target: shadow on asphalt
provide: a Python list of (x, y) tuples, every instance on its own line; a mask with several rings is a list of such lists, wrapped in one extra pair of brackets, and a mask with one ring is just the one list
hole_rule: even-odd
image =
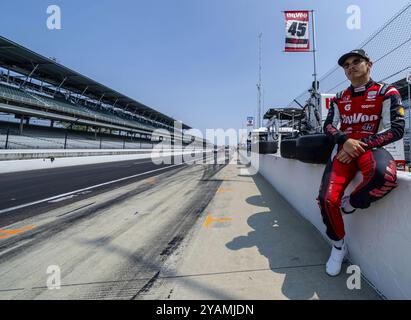
[[(258, 175), (252, 177), (262, 196), (252, 196), (246, 199), (247, 203), (265, 210), (252, 215), (247, 219), (247, 223), (254, 230), (245, 235), (240, 235), (225, 245), (232, 250), (240, 250), (246, 248), (257, 247), (260, 254), (267, 258), (271, 270), (275, 273), (284, 275), (281, 291), (284, 296), (291, 300), (322, 299), (338, 299), (351, 298), (350, 293), (346, 286), (346, 280), (349, 275), (345, 272), (348, 265), (344, 265), (341, 274), (334, 279), (325, 274), (325, 263), (328, 258), (329, 246), (309, 222), (304, 220), (288, 203), (285, 199), (272, 188), (267, 187), (268, 183), (262, 176)], [(362, 298), (354, 294), (352, 298)]]

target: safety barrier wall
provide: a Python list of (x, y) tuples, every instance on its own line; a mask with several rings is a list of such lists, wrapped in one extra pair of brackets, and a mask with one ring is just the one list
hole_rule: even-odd
[[(353, 214), (344, 216), (346, 232), (346, 239), (349, 251), (349, 258), (352, 263), (359, 266), (363, 276), (382, 294), (388, 299), (411, 299), (411, 173), (405, 172), (398, 172), (398, 187), (384, 198), (372, 204), (370, 208), (363, 210), (358, 210)], [(252, 161), (253, 167), (258, 168), (260, 174), (265, 177), (280, 194), (305, 218), (309, 221), (328, 239), (316, 199), (325, 165), (309, 164), (295, 160), (282, 158), (277, 155), (260, 155), (258, 165)], [(361, 180), (360, 172), (347, 188), (346, 194), (350, 193)]]
[[(53, 149), (37, 150), (39, 149), (29, 150), (0, 150), (0, 162), (6, 160), (15, 160), (34, 159), (55, 158), (78, 157), (97, 156), (120, 155), (143, 154), (150, 154), (152, 151), (151, 147), (150, 149), (125, 149), (127, 150), (117, 149), (75, 149), (69, 150)], [(169, 151), (167, 148), (163, 151)]]
[[(109, 151), (99, 150), (94, 153), (88, 153), (79, 151), (75, 152), (67, 153), (63, 155), (56, 153), (44, 153), (32, 154), (35, 155), (40, 155), (40, 158), (31, 158), (27, 157), (21, 160), (6, 160), (0, 161), (0, 174), (43, 169), (48, 169), (65, 167), (83, 165), (103, 163), (123, 161), (145, 159), (148, 161), (155, 159), (157, 163), (162, 161), (166, 164), (172, 161), (172, 156), (176, 157), (179, 156), (172, 164), (178, 163), (186, 161), (191, 161), (194, 154), (198, 155), (203, 153), (203, 150), (190, 151), (178, 150), (170, 151), (169, 149), (155, 150), (150, 149), (145, 152), (138, 150), (135, 152), (124, 151), (118, 154), (118, 150)], [(204, 152), (208, 158), (212, 154), (212, 150), (207, 150)]]

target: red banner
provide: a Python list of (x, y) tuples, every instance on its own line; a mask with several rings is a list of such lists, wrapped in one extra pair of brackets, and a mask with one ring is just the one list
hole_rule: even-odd
[(310, 51), (309, 32), (309, 21), (310, 17), (309, 15), (309, 11), (285, 11), (285, 25), (286, 29), (285, 44), (285, 52), (306, 52)]

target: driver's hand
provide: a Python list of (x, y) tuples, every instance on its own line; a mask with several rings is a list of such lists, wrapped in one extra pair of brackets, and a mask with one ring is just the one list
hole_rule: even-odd
[(350, 138), (344, 143), (343, 148), (343, 149), (350, 157), (355, 158), (356, 158), (366, 151), (362, 148), (367, 146), (367, 144), (359, 140), (352, 139)]
[(354, 159), (343, 149), (342, 148), (336, 156), (337, 160), (345, 164), (349, 164)]

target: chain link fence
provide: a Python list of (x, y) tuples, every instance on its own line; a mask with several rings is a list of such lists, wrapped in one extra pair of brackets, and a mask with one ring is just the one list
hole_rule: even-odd
[[(411, 1), (381, 27), (362, 43), (357, 47), (364, 49), (373, 60), (372, 78), (376, 81), (382, 81), (388, 83), (395, 83), (404, 79), (411, 70)], [(320, 92), (325, 93), (336, 93), (343, 90), (351, 84), (346, 78), (344, 73), (338, 65), (337, 65), (319, 79), (320, 83)], [(408, 90), (401, 90), (404, 106), (408, 111), (406, 114), (406, 128), (405, 139), (406, 161), (410, 162), (409, 146), (410, 136), (409, 120), (410, 106), (410, 101), (408, 97)], [(299, 107), (298, 103), (304, 106), (310, 95), (307, 89), (289, 103), (288, 107)], [(401, 85), (404, 85), (404, 80)]]
[[(393, 83), (404, 78), (411, 67), (411, 2), (404, 7), (404, 8), (360, 45), (357, 47), (364, 49), (372, 58), (374, 64), (372, 74), (373, 80)], [(349, 83), (340, 67), (337, 65), (320, 78), (320, 91), (324, 93), (336, 93), (348, 87)], [(287, 105), (290, 107), (299, 107), (295, 101), (296, 99), (302, 106), (309, 97), (308, 88)]]

